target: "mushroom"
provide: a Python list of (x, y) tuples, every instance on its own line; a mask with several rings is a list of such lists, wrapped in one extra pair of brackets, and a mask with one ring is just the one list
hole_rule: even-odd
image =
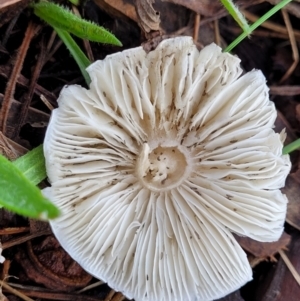
[(87, 271), (127, 297), (138, 301), (209, 300), (220, 298), (239, 288), (252, 278), (252, 271), (245, 253), (233, 237), (233, 233), (266, 242), (275, 241), (281, 236), (285, 219), (287, 200), (280, 190), (290, 169), (289, 156), (281, 154), (285, 133), (274, 133), (273, 127), (277, 112), (269, 97), (265, 79), (261, 71), (255, 70), (242, 75), (239, 58), (223, 52), (216, 44), (210, 44), (199, 52), (190, 37), (178, 37), (162, 41), (155, 50), (147, 53), (140, 47), (114, 54), (94, 63), (87, 69), (92, 80), (89, 90), (76, 85), (64, 87), (58, 100), (59, 108), (53, 111), (44, 144), (47, 172), (51, 186), (44, 192), (61, 209), (62, 215), (51, 222), (52, 230), (65, 250)]

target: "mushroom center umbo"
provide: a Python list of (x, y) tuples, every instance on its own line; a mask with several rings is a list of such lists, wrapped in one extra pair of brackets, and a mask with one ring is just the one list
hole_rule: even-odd
[(142, 182), (144, 186), (154, 191), (161, 191), (168, 190), (180, 184), (186, 177), (188, 166), (185, 152), (182, 146), (167, 147), (159, 145), (155, 148), (151, 150), (148, 144), (145, 143), (139, 157), (137, 164), (137, 170), (138, 176)]

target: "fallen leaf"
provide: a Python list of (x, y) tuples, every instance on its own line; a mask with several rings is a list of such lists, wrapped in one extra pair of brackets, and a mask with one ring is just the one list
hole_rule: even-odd
[(129, 18), (137, 23), (138, 19), (136, 11), (134, 4), (134, 0), (94, 0), (94, 1), (99, 7), (110, 15), (111, 15), (115, 17), (124, 19), (124, 15), (125, 16)]
[(283, 233), (279, 240), (274, 242), (262, 242), (256, 241), (248, 237), (242, 237), (235, 235), (236, 239), (243, 249), (252, 254), (256, 257), (260, 258), (264, 258), (273, 257), (279, 250), (287, 248), (290, 242), (290, 237), (291, 236), (284, 232)]
[[(260, 288), (256, 294), (255, 300), (272, 301), (299, 301), (300, 287), (285, 264), (281, 257), (275, 267), (270, 271), (265, 279), (260, 279)], [(298, 273), (300, 273), (300, 259), (299, 255), (300, 243), (300, 236), (298, 233), (292, 236), (292, 241), (289, 250), (286, 254)]]
[(214, 301), (244, 301), (244, 300), (241, 295), (239, 290), (237, 291), (236, 291), (228, 295), (223, 298), (222, 298)]
[(171, 2), (175, 4), (184, 6), (196, 12), (201, 15), (210, 17), (216, 14), (222, 10), (224, 10), (223, 6), (219, 0), (200, 0), (202, 1), (196, 0), (162, 0), (160, 1), (167, 2)]
[(45, 238), (27, 242), (27, 254), (23, 250), (18, 252), (16, 256), (17, 261), (23, 268), (28, 278), (36, 282), (44, 285), (48, 288), (65, 292), (69, 292), (87, 285), (93, 277), (86, 272), (66, 253), (53, 236), (47, 236)]
[(296, 106), (296, 117), (298, 121), (299, 123), (300, 121), (300, 106), (298, 103)]
[(30, 233), (32, 234), (41, 232), (51, 230), (50, 225), (49, 223), (44, 221), (33, 219), (29, 219)]
[[(182, 6), (176, 5), (172, 3), (167, 2), (163, 2), (160, 0), (155, 0), (155, 9), (160, 15), (160, 19), (159, 28), (154, 30), (160, 30), (162, 34), (173, 34), (182, 29), (191, 26), (187, 26), (190, 20), (190, 10)], [(134, 0), (94, 0), (95, 3), (103, 10), (111, 16), (116, 19), (121, 19), (127, 23), (129, 22), (128, 18), (137, 23), (138, 23), (138, 18), (137, 14)], [(160, 32), (156, 31), (156, 35)], [(146, 13), (150, 13), (147, 10)], [(150, 36), (151, 39), (154, 36)]]
[[(7, 135), (8, 137), (12, 133), (16, 123), (16, 118), (18, 118), (21, 107), (22, 104), (18, 101), (13, 99), (12, 102), (11, 107), (9, 111), (7, 129)], [(26, 118), (24, 122), (26, 125), (27, 123), (30, 125), (36, 122), (39, 122), (48, 123), (49, 119), (50, 119), (50, 115), (42, 111), (37, 109), (30, 106), (29, 111)], [(0, 104), (3, 100), (3, 94), (0, 93)]]
[(300, 192), (300, 184), (297, 180), (296, 176), (292, 174), (287, 177), (285, 186), (282, 190), (282, 191), (287, 197), (289, 201), (288, 203), (286, 221), (292, 226), (300, 231), (300, 202), (299, 198)]

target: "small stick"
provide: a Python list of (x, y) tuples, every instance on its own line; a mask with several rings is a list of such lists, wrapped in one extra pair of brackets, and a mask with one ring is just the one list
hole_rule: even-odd
[(292, 64), (281, 79), (280, 79), (279, 83), (283, 83), (290, 76), (297, 66), (299, 62), (299, 54), (296, 41), (295, 38), (294, 32), (291, 24), (289, 16), (286, 10), (284, 9), (283, 8), (282, 13), (283, 17), (288, 31), (290, 42), (292, 49), (294, 62)]
[[(277, 24), (271, 21), (264, 21), (266, 22), (262, 23), (261, 27), (269, 29), (276, 32), (284, 34), (288, 34), (288, 29), (283, 26)], [(247, 11), (243, 10), (242, 11), (246, 18), (252, 22), (258, 21), (259, 17)], [(294, 30), (294, 33), (297, 38), (299, 38), (300, 36), (300, 31), (298, 30)]]
[(15, 289), (10, 286), (5, 282), (1, 280), (0, 281), (0, 286), (2, 287), (11, 293), (19, 297), (23, 300), (28, 301), (34, 301), (34, 300), (28, 297), (24, 294)]
[(300, 276), (299, 274), (287, 256), (283, 250), (279, 250), (279, 253), (281, 257), (285, 263), (287, 267), (298, 284), (300, 287)]
[(40, 53), (39, 53), (38, 57), (33, 73), (31, 77), (30, 82), (28, 89), (23, 98), (23, 100), (19, 115), (19, 118), (13, 130), (12, 137), (16, 138), (18, 136), (22, 126), (23, 126), (27, 117), (29, 108), (34, 94), (36, 84), (43, 66), (46, 53), (46, 48), (44, 44), (44, 40), (42, 40), (41, 45)]
[(29, 232), (30, 230), (30, 228), (28, 227), (6, 227), (8, 228), (0, 229), (0, 235), (11, 235), (20, 233)]
[(218, 46), (221, 46), (221, 40), (219, 28), (219, 22), (218, 20), (214, 20), (214, 27), (215, 37), (215, 41)]
[(45, 235), (49, 235), (53, 233), (49, 230), (44, 230), (46, 231), (43, 231), (31, 234), (25, 235), (21, 237), (2, 243), (2, 248), (3, 250), (19, 244), (23, 243), (36, 237), (37, 237)]
[(48, 100), (42, 93), (40, 97), (40, 98), (42, 101), (47, 107), (51, 112), (54, 108), (50, 102)]
[(122, 301), (126, 298), (125, 297), (122, 293), (119, 292), (115, 295), (114, 296), (111, 300), (112, 301)]
[(97, 282), (96, 282), (87, 286), (82, 289), (78, 291), (75, 292), (78, 294), (79, 294), (86, 291), (99, 286), (104, 284), (104, 283), (103, 281), (99, 281)]
[(115, 292), (114, 290), (111, 290), (104, 300), (105, 301), (111, 301), (113, 296), (114, 296)]
[(24, 60), (30, 43), (35, 34), (36, 30), (35, 29), (36, 27), (32, 21), (30, 21), (25, 33), (24, 39), (16, 57), (16, 61), (13, 68), (11, 76), (7, 84), (4, 96), (3, 98), (2, 107), (0, 111), (0, 130), (6, 135), (6, 125), (12, 100), (14, 95), (15, 89), (16, 84), (23, 65)]
[(193, 35), (193, 39), (195, 43), (198, 41), (199, 30), (200, 26), (200, 14), (196, 14), (195, 16), (194, 29)]

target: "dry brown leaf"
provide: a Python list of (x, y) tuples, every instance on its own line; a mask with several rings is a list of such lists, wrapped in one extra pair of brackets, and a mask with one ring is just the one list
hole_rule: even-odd
[(149, 33), (152, 31), (159, 31), (160, 29), (160, 13), (153, 8), (152, 4), (155, 3), (155, 0), (136, 0), (136, 9), (138, 18), (138, 22), (140, 26), (145, 33)]
[(297, 174), (292, 174), (287, 177), (286, 184), (282, 191), (287, 197), (289, 201), (288, 203), (286, 221), (295, 228), (299, 230), (300, 232), (300, 198), (299, 200), (300, 192), (300, 185), (299, 181), (297, 181), (298, 176), (298, 172)]
[(236, 239), (242, 247), (243, 249), (252, 254), (256, 257), (263, 258), (273, 257), (278, 251), (282, 249), (286, 249), (290, 242), (290, 235), (284, 232), (278, 241), (272, 242), (270, 243), (266, 242), (262, 242), (256, 241), (248, 237), (245, 237), (235, 236)]
[(219, 0), (200, 0), (202, 1), (196, 0), (162, 0), (160, 1), (166, 2), (170, 2), (175, 4), (184, 6), (204, 16), (210, 17), (216, 14), (222, 10), (223, 10), (223, 6)]
[[(18, 118), (20, 110), (21, 110), (21, 103), (13, 98), (9, 112), (7, 124), (7, 136), (10, 136), (13, 131), (16, 124), (16, 118)], [(50, 115), (42, 111), (37, 109), (30, 106), (29, 108), (29, 112), (24, 123), (26, 124), (27, 123), (31, 125), (34, 123), (39, 122), (48, 123), (50, 116)], [(3, 96), (0, 92), (0, 104), (3, 100)], [(19, 151), (19, 148), (15, 142), (16, 146), (13, 144), (15, 148)], [(20, 149), (20, 150), (23, 155), (22, 149)], [(12, 141), (10, 141), (10, 143), (15, 143)]]
[(40, 239), (34, 242), (30, 241), (27, 242), (27, 254), (22, 250), (16, 254), (16, 259), (23, 268), (28, 278), (38, 283), (41, 283), (48, 288), (65, 292), (73, 291), (74, 289), (86, 286), (92, 278), (92, 276), (85, 272), (62, 248), (53, 236), (48, 236), (43, 239)]
[[(178, 30), (183, 35), (182, 29), (187, 28), (193, 27), (189, 24), (191, 12), (187, 8), (167, 2), (161, 2), (161, 0), (155, 0), (155, 9), (159, 12), (160, 16), (159, 32), (154, 30), (154, 34), (147, 35), (146, 34), (147, 38), (152, 38), (161, 33), (162, 35), (167, 34), (178, 34)], [(136, 11), (135, 5), (135, 0), (94, 0), (97, 5), (103, 10), (114, 18), (116, 19), (120, 19), (127, 23), (131, 21), (138, 23), (138, 17)], [(184, 33), (186, 35), (192, 35), (189, 33)]]
[(300, 104), (296, 105), (296, 117), (299, 122), (300, 122), (300, 105), (298, 105)]
[[(264, 281), (260, 279), (260, 289), (257, 294), (255, 300), (272, 301), (299, 301), (300, 287), (285, 264), (281, 258), (280, 259), (277, 265), (270, 271), (267, 277)], [(299, 254), (300, 244), (300, 235), (298, 234), (292, 236), (292, 241), (289, 250), (286, 254), (294, 267), (300, 274), (300, 258)]]
[(236, 291), (228, 295), (223, 298), (222, 298), (214, 301), (244, 301), (244, 300), (241, 295), (239, 290), (237, 291)]
[(50, 225), (49, 223), (44, 221), (33, 219), (29, 219), (30, 232), (31, 234), (38, 233), (44, 231), (49, 231), (51, 230)]
[(13, 160), (17, 158), (17, 154), (13, 147), (12, 146), (9, 142), (7, 137), (0, 131), (0, 154), (4, 156), (10, 160)]
[(4, 156), (10, 160), (13, 160), (26, 153), (28, 150), (15, 142), (8, 138), (0, 131), (0, 154)]
[(98, 6), (109, 14), (115, 17), (119, 18), (124, 19), (124, 15), (125, 16), (136, 22), (138, 22), (138, 18), (136, 12), (136, 10), (134, 4), (134, 0), (94, 0), (94, 1)]

